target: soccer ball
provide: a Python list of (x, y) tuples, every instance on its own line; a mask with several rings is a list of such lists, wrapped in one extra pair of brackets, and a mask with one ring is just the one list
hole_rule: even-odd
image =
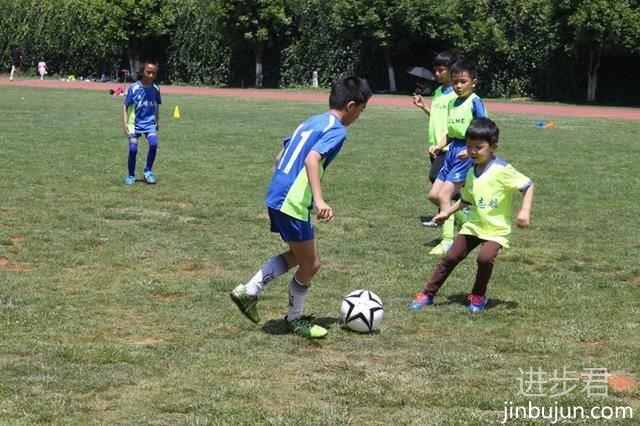
[(340, 310), (342, 324), (354, 331), (364, 333), (369, 333), (378, 329), (383, 317), (384, 308), (381, 299), (374, 293), (368, 290), (360, 289), (352, 292), (347, 295), (342, 302)]

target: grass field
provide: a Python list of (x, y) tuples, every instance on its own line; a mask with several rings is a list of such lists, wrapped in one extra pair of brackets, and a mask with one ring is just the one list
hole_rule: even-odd
[[(259, 305), (265, 323), (256, 327), (238, 313), (227, 292), (250, 277), (264, 261), (285, 248), (277, 236), (269, 233), (263, 199), (276, 153), (284, 137), (309, 115), (326, 110), (323, 105), (259, 100), (164, 96), (157, 167), (158, 185), (125, 187), (127, 143), (120, 129), (120, 100), (104, 93), (0, 87), (0, 423), (54, 423), (369, 424), (472, 424), (501, 422), (506, 400), (518, 405), (631, 406), (640, 411), (640, 391), (634, 383), (629, 390), (609, 389), (606, 396), (588, 396), (584, 379), (566, 397), (530, 397), (520, 392), (521, 370), (582, 372), (587, 368), (602, 368), (619, 377), (640, 381), (640, 285), (638, 213), (638, 170), (640, 122), (552, 118), (558, 129), (538, 129), (533, 123), (549, 118), (494, 114), (502, 132), (501, 157), (529, 176), (537, 184), (531, 228), (514, 232), (511, 249), (499, 255), (489, 287), (490, 306), (483, 315), (471, 317), (462, 303), (473, 282), (474, 256), (461, 263), (443, 288), (436, 308), (414, 313), (407, 307), (415, 292), (422, 288), (438, 259), (426, 254), (439, 232), (421, 227), (420, 218), (434, 213), (426, 198), (425, 115), (418, 110), (370, 107), (349, 130), (349, 140), (323, 180), (325, 196), (334, 209), (336, 221), (316, 225), (323, 266), (308, 296), (306, 310), (331, 328), (326, 340), (310, 342), (286, 333), (287, 277), (271, 283)], [(349, 291), (364, 287), (375, 291), (386, 302), (383, 329), (378, 335), (360, 335), (345, 331), (336, 323), (340, 301)], [(172, 119), (169, 112), (179, 104), (183, 118)], [(140, 176), (146, 149), (144, 142), (138, 160)]]

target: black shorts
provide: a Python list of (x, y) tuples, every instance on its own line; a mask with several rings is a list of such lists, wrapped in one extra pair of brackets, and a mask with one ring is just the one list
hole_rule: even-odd
[(428, 177), (431, 183), (435, 182), (438, 175), (445, 162), (446, 152), (440, 151), (435, 158), (430, 157), (431, 166), (430, 168)]

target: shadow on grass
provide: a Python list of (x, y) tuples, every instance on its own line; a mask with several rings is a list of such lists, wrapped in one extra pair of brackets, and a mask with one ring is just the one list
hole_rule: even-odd
[(420, 216), (419, 219), (421, 224), (425, 222), (427, 222), (433, 219), (434, 215), (430, 215), (432, 216)]
[[(516, 309), (519, 305), (519, 303), (512, 301), (507, 301), (500, 299), (489, 297), (485, 310), (492, 309), (498, 306), (503, 305), (508, 309)], [(464, 306), (468, 305), (468, 294), (463, 293), (460, 293), (447, 296), (447, 301), (445, 302), (438, 303), (438, 305), (450, 305), (455, 304), (464, 305)]]
[[(290, 330), (287, 324), (283, 318), (278, 320), (269, 320), (263, 325), (262, 330), (266, 333), (273, 335), (282, 335), (289, 334)], [(333, 325), (339, 322), (339, 319), (334, 317), (318, 317), (313, 319), (313, 323), (325, 328), (330, 329), (332, 325)]]

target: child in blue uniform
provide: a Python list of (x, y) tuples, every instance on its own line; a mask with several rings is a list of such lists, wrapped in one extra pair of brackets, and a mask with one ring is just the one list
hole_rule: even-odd
[(277, 156), (272, 179), (265, 199), (271, 223), (270, 231), (278, 233), (289, 246), (289, 250), (271, 259), (263, 265), (249, 282), (237, 286), (230, 295), (243, 314), (256, 323), (261, 322), (256, 307), (259, 294), (270, 281), (298, 266), (289, 286), (289, 309), (285, 319), (293, 332), (304, 337), (321, 338), (327, 334), (327, 330), (311, 323), (310, 318), (303, 316), (305, 298), (312, 279), (321, 266), (310, 214), (315, 204), (318, 220), (333, 220), (333, 208), (325, 202), (320, 182), (325, 170), (340, 151), (346, 139), (346, 127), (358, 119), (372, 94), (370, 87), (365, 80), (351, 75), (333, 83), (329, 100), (329, 111), (312, 117), (298, 126), (289, 138), (285, 140), (283, 148)]
[(135, 174), (136, 158), (138, 150), (138, 138), (143, 135), (147, 138), (149, 146), (146, 166), (144, 170), (144, 181), (150, 184), (156, 184), (156, 179), (152, 170), (157, 151), (158, 143), (157, 132), (159, 128), (159, 107), (161, 100), (159, 87), (154, 83), (158, 70), (158, 64), (153, 62), (145, 62), (143, 72), (142, 79), (131, 85), (128, 89), (123, 108), (124, 131), (129, 139), (128, 176), (124, 181), (124, 185), (133, 185), (135, 181)]

